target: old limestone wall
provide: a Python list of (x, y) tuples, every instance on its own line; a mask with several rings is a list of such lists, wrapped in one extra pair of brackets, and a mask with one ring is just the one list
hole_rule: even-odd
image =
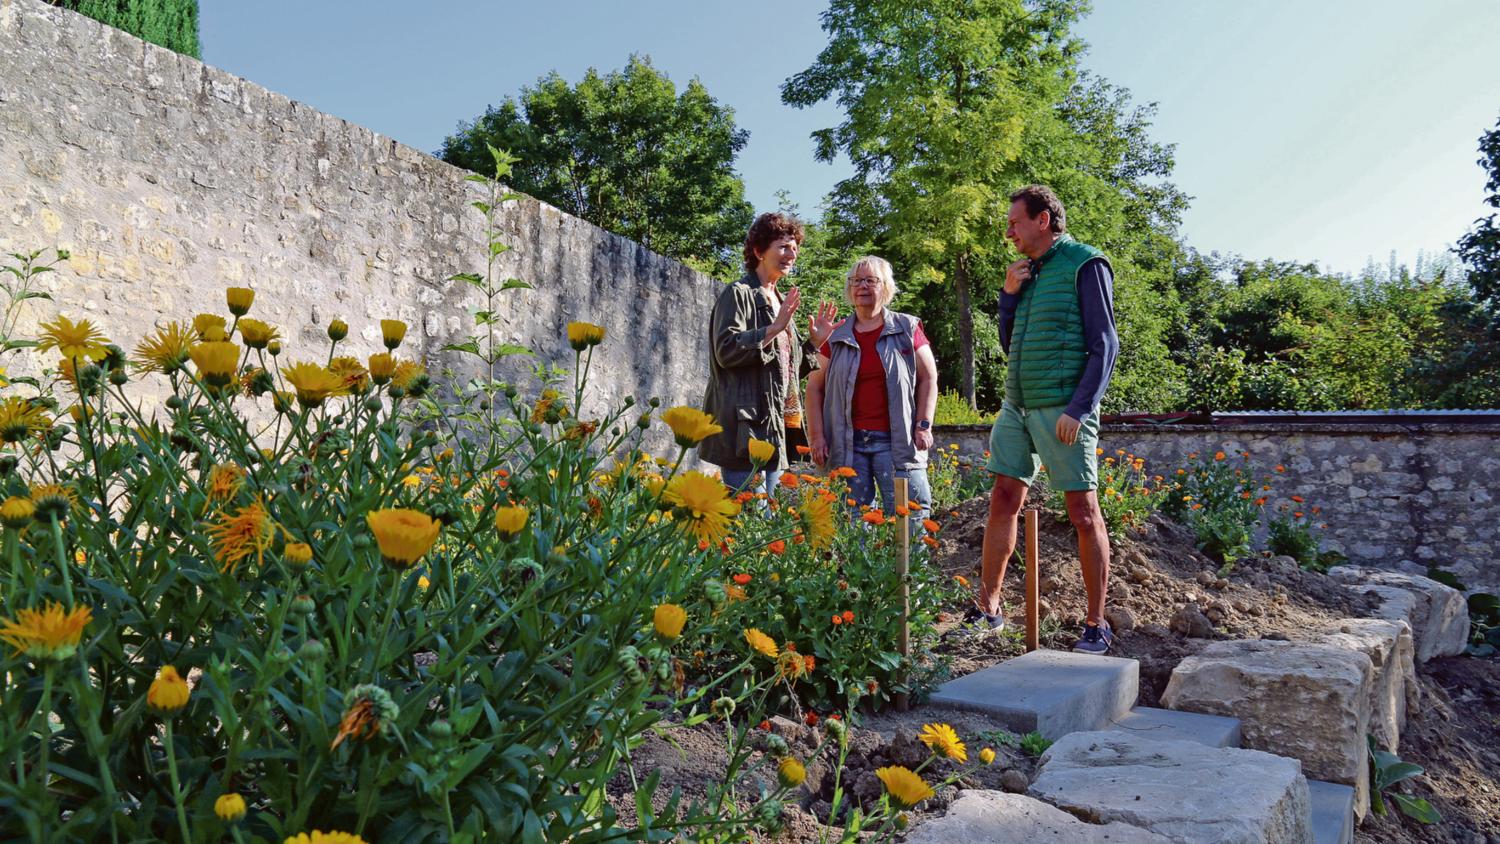
[[(1500, 448), (1500, 423), (1473, 424), (1417, 422), (1397, 424), (1333, 424), (1267, 423), (1237, 425), (1103, 426), (1100, 443), (1108, 455), (1119, 449), (1146, 458), (1148, 471), (1165, 475), (1190, 461), (1187, 455), (1248, 451), (1256, 468), (1269, 472), (1276, 464), (1286, 467), (1267, 506), (1270, 511), (1294, 494), (1323, 509), (1318, 519), (1327, 523), (1326, 546), (1341, 551), (1356, 563), (1423, 573), (1433, 564), (1454, 572), (1469, 588), (1500, 593)], [(939, 429), (938, 443), (957, 442), (965, 453), (978, 454), (988, 447), (988, 426), (950, 426)]]
[[(289, 340), (283, 360), (322, 355), (327, 321), (337, 316), (350, 324), (353, 355), (380, 351), (379, 318), (401, 318), (413, 326), (403, 353), (453, 363), (437, 350), (468, 335), (480, 301), (466, 284), (445, 281), (452, 273), (485, 269), (484, 217), (469, 204), (484, 194), (465, 172), (359, 126), (314, 110), (252, 83), (38, 0), (0, 0), (0, 253), (66, 247), (73, 257), (43, 285), (55, 299), (30, 302), (19, 332), (28, 337), (38, 321), (59, 312), (91, 319), (127, 350), (156, 322), (208, 310), (224, 313), (224, 286), (250, 286), (258, 293), (253, 315), (277, 325)], [(574, 318), (597, 322), (610, 332), (595, 359), (594, 413), (609, 395), (659, 396), (667, 403), (698, 402), (707, 369), (702, 331), (718, 284), (701, 274), (533, 199), (506, 204), (499, 227), (514, 250), (499, 259), (500, 276), (520, 278), (535, 288), (503, 293), (496, 312), (496, 340), (530, 347), (548, 361), (572, 363), (563, 327)], [(528, 378), (535, 361), (520, 356), (507, 361), (507, 377)]]

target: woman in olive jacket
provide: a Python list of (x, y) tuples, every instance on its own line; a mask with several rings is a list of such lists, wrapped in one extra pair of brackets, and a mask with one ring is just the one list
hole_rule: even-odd
[[(724, 431), (699, 443), (699, 458), (719, 466), (725, 483), (732, 488), (763, 492), (772, 489), (787, 466), (786, 429), (789, 422), (800, 427), (801, 416), (799, 393), (800, 380), (817, 365), (817, 350), (833, 330), (836, 309), (830, 302), (820, 306), (805, 340), (798, 337), (793, 321), (801, 296), (796, 288), (783, 292), (777, 286), (795, 264), (803, 236), (802, 226), (796, 219), (778, 212), (759, 215), (749, 230), (744, 249), (746, 276), (724, 288), (711, 311), (709, 339), (710, 372), (703, 406)], [(770, 442), (776, 451), (757, 473), (747, 447), (751, 438)]]

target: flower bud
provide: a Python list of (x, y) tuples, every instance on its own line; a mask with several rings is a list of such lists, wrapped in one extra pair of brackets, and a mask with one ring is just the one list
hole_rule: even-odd
[(123, 368), (110, 369), (109, 378), (110, 383), (115, 386), (124, 386), (129, 380), (127, 371)]
[(327, 328), (327, 334), (330, 340), (337, 342), (346, 338), (348, 333), (348, 326), (342, 319), (334, 319), (329, 324)]
[(723, 718), (727, 718), (732, 715), (736, 708), (736, 701), (732, 698), (726, 696), (715, 699), (711, 705), (711, 711), (716, 717)]
[(429, 733), (433, 738), (441, 740), (449, 738), (453, 732), (452, 724), (445, 720), (437, 720), (429, 726)]
[(298, 595), (291, 603), (290, 610), (293, 615), (298, 616), (305, 616), (310, 615), (316, 611), (316, 603), (309, 595)]
[(298, 654), (301, 659), (306, 662), (321, 662), (327, 656), (327, 648), (322, 642), (316, 639), (307, 639), (299, 649)]

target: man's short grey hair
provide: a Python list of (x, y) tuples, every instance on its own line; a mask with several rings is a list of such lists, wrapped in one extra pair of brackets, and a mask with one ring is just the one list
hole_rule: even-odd
[(846, 297), (852, 305), (852, 282), (860, 273), (861, 269), (866, 269), (881, 282), (878, 289), (878, 302), (881, 307), (887, 306), (895, 297), (898, 291), (894, 278), (893, 268), (888, 261), (880, 257), (867, 255), (857, 259), (846, 279)]

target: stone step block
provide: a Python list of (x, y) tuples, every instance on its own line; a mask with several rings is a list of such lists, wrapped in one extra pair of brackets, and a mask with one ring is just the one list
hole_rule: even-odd
[(1033, 797), (988, 790), (964, 790), (942, 816), (916, 824), (906, 836), (907, 844), (1014, 844), (1018, 842), (1056, 842), (1060, 844), (1171, 844), (1172, 839), (1124, 823), (1090, 824)]
[(1293, 641), (1244, 640), (1215, 643), (1178, 664), (1161, 698), (1166, 708), (1240, 718), (1243, 746), (1300, 760), (1307, 776), (1355, 787), (1357, 812), (1367, 801), (1368, 785), (1367, 742), (1373, 669), (1370, 658), (1358, 650), (1327, 644)]
[(1313, 844), (1308, 785), (1296, 760), (1252, 750), (1209, 747), (1196, 742), (1154, 740), (1116, 731), (1075, 732), (1054, 743), (1044, 755), (1028, 793), (1089, 822), (1122, 822), (1167, 836), (1174, 841), (1203, 844)]
[(1074, 731), (1099, 730), (1129, 711), (1137, 700), (1139, 684), (1139, 664), (1136, 660), (1040, 649), (943, 684), (929, 699), (933, 707), (973, 711), (985, 714), (1010, 731), (1021, 733), (1037, 731), (1052, 741)]
[(1434, 658), (1460, 655), (1468, 644), (1470, 624), (1466, 597), (1461, 592), (1437, 581), (1418, 575), (1360, 566), (1341, 566), (1330, 569), (1328, 574), (1358, 592), (1375, 594), (1383, 601), (1375, 613), (1380, 618), (1406, 621), (1411, 627), (1414, 640), (1416, 663), (1422, 664)]
[(1136, 707), (1109, 725), (1108, 729), (1154, 740), (1175, 741), (1191, 741), (1210, 747), (1239, 747), (1241, 731), (1240, 719), (1199, 713), (1147, 707)]
[(1354, 789), (1350, 786), (1314, 780), (1308, 780), (1311, 808), (1311, 820), (1315, 844), (1352, 844), (1355, 821), (1354, 803), (1355, 795)]

